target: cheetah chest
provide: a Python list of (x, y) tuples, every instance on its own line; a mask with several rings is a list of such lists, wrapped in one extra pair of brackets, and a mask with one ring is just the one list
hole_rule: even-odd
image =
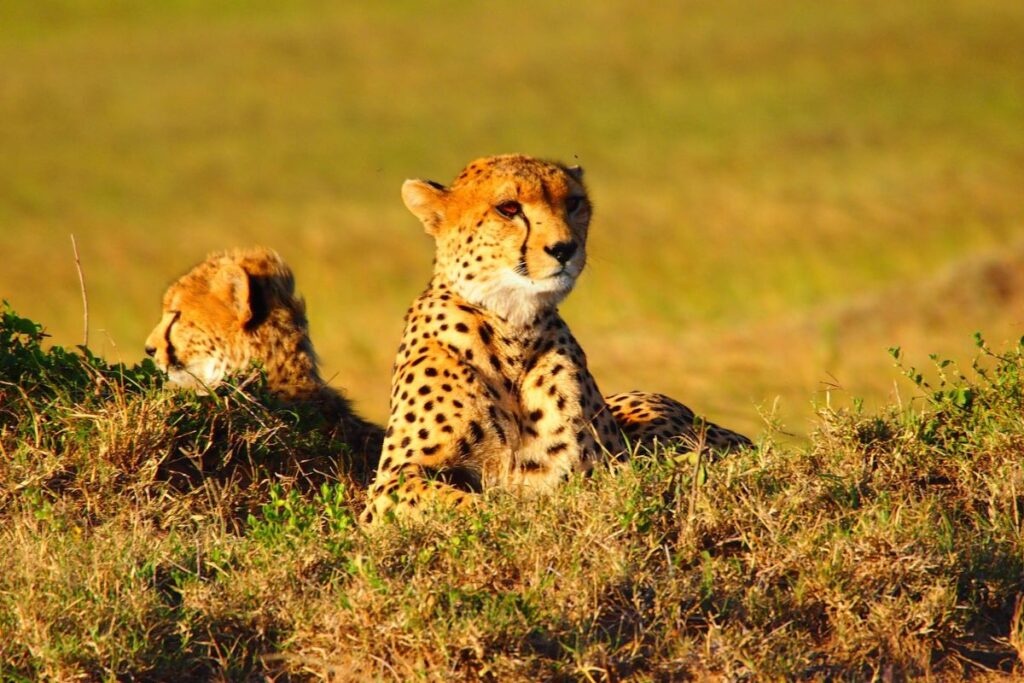
[(393, 406), (406, 411), (396, 422), (427, 425), (419, 432), (432, 442), (424, 447), (431, 455), (449, 453), (438, 466), (462, 468), (474, 472), (483, 488), (499, 486), (542, 491), (550, 489), (574, 471), (586, 470), (603, 453), (599, 439), (601, 421), (610, 419), (585, 365), (585, 358), (563, 322), (553, 310), (524, 328), (510, 329), (500, 318), (445, 294), (436, 297), (424, 296), (411, 312), (395, 371)]

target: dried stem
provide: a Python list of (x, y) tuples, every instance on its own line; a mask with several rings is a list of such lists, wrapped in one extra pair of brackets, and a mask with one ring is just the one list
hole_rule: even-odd
[(84, 322), (83, 323), (83, 346), (88, 348), (89, 322), (89, 312), (87, 292), (85, 282), (84, 275), (74, 234), (70, 234), (75, 260), (76, 267), (79, 278), (81, 293), (82, 293)]

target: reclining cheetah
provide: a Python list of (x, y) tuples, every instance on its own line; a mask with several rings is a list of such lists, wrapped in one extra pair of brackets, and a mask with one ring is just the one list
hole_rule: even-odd
[[(386, 512), (408, 513), (430, 499), (460, 505), (470, 501), (468, 493), (495, 486), (546, 492), (575, 471), (585, 471), (608, 456), (621, 456), (626, 447), (621, 428), (642, 440), (693, 433), (693, 414), (667, 397), (644, 395), (617, 400), (610, 410), (587, 368), (585, 355), (555, 308), (573, 287), (586, 262), (585, 246), (591, 210), (580, 169), (511, 154), (477, 160), (464, 169), (450, 187), (422, 180), (407, 180), (401, 189), (404, 203), (436, 240), (434, 275), (427, 288), (411, 306), (393, 372), (390, 416), (376, 479), (362, 520), (380, 519)], [(712, 435), (725, 447), (750, 443), (745, 438), (717, 427)]]
[(321, 379), (308, 330), (304, 301), (295, 294), (293, 272), (275, 251), (259, 247), (214, 253), (172, 284), (164, 294), (162, 318), (145, 341), (145, 350), (174, 385), (206, 391), (223, 381), (228, 375), (248, 370), (253, 362), (263, 365), (269, 389), (284, 400), (316, 403), (327, 420), (338, 429), (337, 436), (360, 455), (375, 463), (381, 447), (382, 429), (356, 415), (346, 398)]

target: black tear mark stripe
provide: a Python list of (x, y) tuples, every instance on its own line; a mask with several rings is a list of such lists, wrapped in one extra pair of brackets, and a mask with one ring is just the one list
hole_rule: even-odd
[(171, 341), (171, 330), (178, 321), (181, 315), (180, 311), (175, 311), (171, 321), (166, 328), (164, 333), (164, 337), (167, 347), (166, 351), (168, 366), (174, 368), (183, 367), (179, 360), (175, 349)]
[(529, 272), (526, 258), (528, 241), (529, 241), (531, 229), (531, 224), (527, 215), (521, 211), (520, 214), (521, 215), (526, 227), (526, 234), (520, 249), (520, 263), (522, 266), (522, 273), (525, 277), (529, 277)]

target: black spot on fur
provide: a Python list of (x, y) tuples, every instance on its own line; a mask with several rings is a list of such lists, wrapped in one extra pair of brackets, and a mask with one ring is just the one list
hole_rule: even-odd
[(490, 345), (493, 335), (493, 329), (488, 322), (483, 322), (479, 329), (479, 332), (481, 339), (485, 345)]

